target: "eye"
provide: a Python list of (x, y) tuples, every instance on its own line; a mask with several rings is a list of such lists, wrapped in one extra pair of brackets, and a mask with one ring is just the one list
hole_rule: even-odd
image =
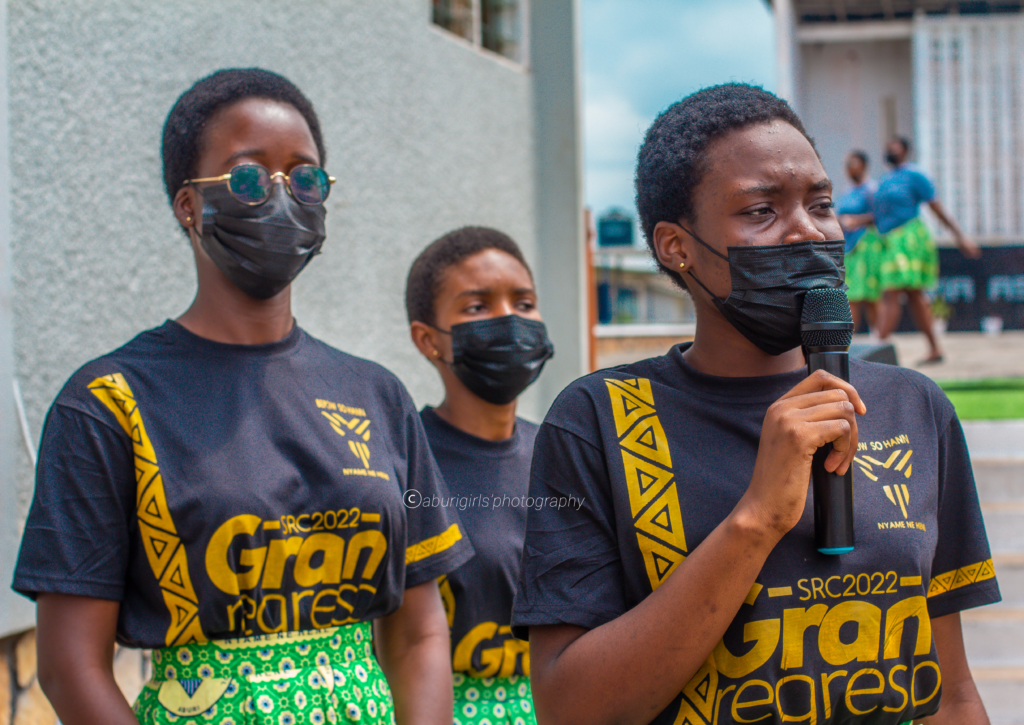
[(759, 219), (764, 218), (774, 213), (773, 209), (769, 206), (763, 206), (761, 207), (757, 207), (744, 212), (748, 216)]
[(536, 302), (531, 299), (525, 298), (517, 301), (516, 306), (517, 310), (526, 312), (530, 312), (536, 309)]
[(811, 209), (815, 211), (825, 212), (829, 212), (833, 209), (835, 205), (832, 199), (827, 199), (816, 203), (812, 205)]
[(474, 302), (464, 307), (464, 312), (468, 314), (476, 314), (485, 310), (485, 305), (481, 302)]

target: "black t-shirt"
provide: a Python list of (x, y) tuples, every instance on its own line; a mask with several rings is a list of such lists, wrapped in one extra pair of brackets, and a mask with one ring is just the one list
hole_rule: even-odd
[[(936, 712), (939, 703), (940, 675), (929, 619), (1000, 600), (964, 437), (951, 405), (935, 384), (914, 371), (852, 360), (851, 379), (868, 408), (858, 419), (859, 449), (854, 466), (856, 549), (842, 556), (825, 556), (815, 550), (811, 496), (800, 523), (775, 547), (729, 629), (704, 666), (654, 723), (899, 723)], [(662, 357), (595, 373), (575, 382), (556, 400), (537, 437), (531, 480), (532, 496), (573, 495), (586, 499), (583, 507), (530, 511), (513, 620), (517, 632), (531, 625), (566, 623), (593, 629), (623, 614), (648, 596), (732, 510), (750, 483), (766, 408), (805, 377), (805, 371), (760, 378), (720, 378), (699, 373), (683, 361), (681, 345)]]
[(229, 345), (202, 339), (170, 321), (79, 369), (66, 384), (48, 414), (42, 442), (35, 490), (16, 569), (13, 588), (28, 595), (51, 592), (121, 601), (117, 640), (133, 647), (160, 647), (204, 640), (327, 627), (376, 618), (396, 610), (406, 589), (442, 575), (472, 556), (472, 548), (453, 509), (406, 509), (402, 500), (406, 490), (445, 492), (414, 405), (401, 383), (381, 366), (337, 351), (295, 327), (283, 341), (264, 345)]
[(505, 441), (489, 441), (464, 432), (446, 422), (432, 408), (426, 407), (421, 414), (429, 442), (452, 497), (443, 504), (457, 509), (476, 554), (474, 558), (441, 579), (441, 591), (451, 629), (453, 670), (474, 677), (506, 677), (516, 674), (529, 675), (528, 643), (511, 636), (511, 613), (526, 527), (530, 467), (538, 425), (517, 418), (513, 436)]

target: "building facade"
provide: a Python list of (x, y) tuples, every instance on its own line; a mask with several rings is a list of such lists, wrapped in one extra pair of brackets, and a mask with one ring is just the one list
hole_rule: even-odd
[[(815, 141), (827, 170), (840, 191), (849, 186), (842, 165), (850, 149), (864, 149), (872, 159), (871, 174), (877, 178), (887, 172), (882, 158), (885, 141), (897, 135), (911, 140), (912, 159), (934, 179), (939, 198), (970, 237), (989, 250), (978, 263), (968, 262), (956, 253), (942, 251), (942, 274), (937, 291), (952, 308), (950, 330), (978, 330), (984, 317), (998, 317), (1005, 328), (1024, 329), (1024, 126), (1024, 18), (1021, 2), (950, 2), (946, 0), (775, 0), (780, 93), (793, 102)], [(925, 209), (924, 213), (941, 245), (952, 245), (951, 236)]]

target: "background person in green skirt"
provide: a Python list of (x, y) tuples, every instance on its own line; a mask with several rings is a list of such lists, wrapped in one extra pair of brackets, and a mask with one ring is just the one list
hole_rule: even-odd
[[(178, 99), (165, 122), (162, 151), (165, 185), (174, 215), (194, 254), (198, 284), (195, 300), (184, 313), (82, 367), (67, 383), (48, 414), (40, 450), (35, 492), (17, 564), (14, 589), (37, 600), (39, 680), (64, 725), (195, 725), (320, 725), (324, 723), (449, 723), (451, 708), (447, 626), (436, 580), (473, 555), (454, 510), (406, 508), (406, 495), (439, 496), (444, 486), (411, 398), (394, 375), (374, 363), (345, 354), (304, 333), (291, 315), (290, 283), (320, 250), (326, 236), (324, 203), (333, 181), (322, 169), (326, 151), (312, 103), (288, 79), (260, 69), (230, 69), (200, 80)], [(131, 709), (114, 681), (111, 659), (114, 642), (153, 650), (153, 675)], [(371, 622), (375, 625), (377, 664), (371, 645)]]
[(847, 291), (855, 324), (858, 328), (863, 314), (872, 331), (876, 332), (877, 316), (877, 303), (881, 295), (878, 271), (880, 252), (880, 238), (871, 220), (872, 200), (878, 184), (868, 176), (869, 158), (863, 150), (853, 150), (846, 157), (845, 171), (855, 186), (836, 203), (836, 211), (845, 235), (845, 259)]
[(886, 145), (886, 160), (894, 169), (880, 181), (873, 202), (874, 220), (879, 233), (883, 235), (882, 254), (879, 276), (883, 292), (879, 310), (879, 336), (884, 340), (897, 328), (901, 315), (900, 294), (905, 294), (911, 314), (918, 329), (926, 335), (930, 346), (930, 354), (922, 363), (941, 362), (942, 353), (932, 325), (933, 320), (929, 303), (923, 292), (934, 286), (938, 278), (938, 255), (930, 232), (919, 215), (919, 206), (926, 202), (938, 218), (951, 232), (958, 247), (965, 256), (977, 259), (981, 251), (963, 232), (958, 224), (937, 198), (933, 183), (920, 169), (907, 161), (911, 145), (906, 138), (893, 138)]
[(406, 302), (412, 338), (418, 349), (437, 368), (445, 386), (445, 398), (438, 408), (426, 407), (420, 413), (433, 451), (477, 555), (442, 579), (441, 590), (452, 634), (452, 668), (454, 672), (454, 722), (523, 725), (535, 723), (529, 680), (530, 666), (528, 643), (510, 635), (511, 611), (526, 527), (529, 474), (537, 426), (515, 416), (517, 396), (534, 380), (553, 351), (538, 309), (532, 274), (516, 242), (500, 231), (481, 227), (468, 227), (448, 233), (428, 246), (412, 265), (407, 282)]

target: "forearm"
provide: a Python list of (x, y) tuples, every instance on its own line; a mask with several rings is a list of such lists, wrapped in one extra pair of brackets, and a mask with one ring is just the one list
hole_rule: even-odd
[[(544, 672), (538, 672), (539, 657), (532, 657), (534, 698), (540, 720), (552, 723), (603, 723), (630, 724), (648, 723), (669, 704), (705, 662), (742, 605), (777, 538), (764, 535), (760, 526), (738, 508), (697, 547), (653, 594), (625, 614), (578, 637), (552, 660)], [(622, 672), (631, 673), (626, 687), (622, 680)]]
[(375, 635), (377, 655), (393, 696), (396, 722), (400, 725), (451, 725), (453, 714), (453, 691), (450, 655), (450, 640), (447, 622), (436, 582), (432, 581), (406, 590), (403, 603), (396, 612), (375, 622)]
[(112, 725), (137, 725), (137, 720), (115, 681), (113, 674), (113, 651), (119, 607), (119, 602), (56, 594), (41, 594), (37, 602), (37, 649), (39, 682), (62, 723), (66, 725), (93, 725), (97, 723)]
[(948, 212), (942, 204), (937, 200), (929, 201), (929, 206), (943, 225), (949, 229), (957, 239), (963, 238), (963, 234), (962, 230), (954, 218)]
[(68, 663), (56, 671), (40, 678), (44, 692), (53, 706), (62, 725), (94, 725), (101, 722), (110, 725), (138, 725), (138, 721), (115, 681), (112, 671), (96, 668), (84, 668)]
[(939, 712), (932, 716), (920, 721), (926, 725), (989, 725), (990, 721), (973, 680), (968, 687), (959, 688), (959, 691), (950, 692), (944, 684), (942, 698)]
[(453, 694), (451, 666), (449, 659), (449, 639), (434, 636), (420, 641), (398, 657), (390, 658), (385, 672), (393, 693), (396, 722), (400, 725), (409, 725), (413, 723), (428, 723), (448, 725), (452, 721)]
[(932, 630), (943, 678), (943, 692), (939, 712), (923, 721), (927, 725), (989, 725), (989, 720), (968, 665), (962, 637), (962, 626), (959, 612), (932, 619)]

